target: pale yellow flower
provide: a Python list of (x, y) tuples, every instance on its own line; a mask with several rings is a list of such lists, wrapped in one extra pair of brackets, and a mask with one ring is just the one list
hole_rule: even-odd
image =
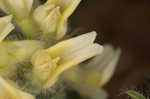
[[(100, 99), (98, 98), (102, 96), (106, 97), (101, 99), (106, 99), (107, 96), (105, 92), (101, 90), (104, 90), (99, 88), (101, 88), (110, 80), (113, 75), (117, 65), (120, 55), (120, 49), (117, 50), (113, 49), (113, 47), (109, 45), (105, 45), (107, 46), (104, 46), (104, 50), (102, 54), (95, 57), (87, 64), (84, 65), (86, 66), (80, 65), (82, 66), (77, 66), (73, 68), (70, 69), (64, 73), (63, 77), (66, 82), (69, 86), (73, 88), (82, 94), (86, 96), (88, 96), (93, 99)], [(89, 93), (90, 92), (92, 93)]]
[(11, 23), (12, 17), (13, 16), (4, 16), (6, 17), (1, 17), (0, 20), (0, 42), (4, 41), (3, 40), (14, 28), (13, 24)]
[(22, 19), (28, 16), (29, 16), (30, 13), (32, 8), (33, 0), (0, 0), (0, 8), (5, 12), (8, 14), (12, 14), (18, 19)]
[(67, 40), (61, 42), (45, 50), (43, 50), (36, 52), (32, 59), (32, 64), (34, 65), (32, 75), (32, 79), (34, 83), (40, 85), (44, 88), (48, 88), (52, 86), (57, 80), (60, 74), (70, 68), (88, 59), (101, 53), (103, 49), (103, 47), (98, 44), (94, 43), (95, 37), (96, 39), (96, 34), (95, 32), (91, 32), (91, 33), (84, 34), (80, 36)]
[(67, 21), (68, 19), (74, 11), (79, 4), (81, 0), (48, 0), (46, 3), (46, 4), (40, 6), (36, 9), (35, 10), (33, 14), (33, 16), (34, 20), (38, 23), (41, 28), (41, 30), (46, 34), (43, 36), (53, 36), (57, 39), (60, 39), (66, 34), (67, 30)]
[(0, 78), (0, 99), (35, 99), (35, 97), (30, 94), (23, 91), (16, 87), (18, 86), (14, 85), (14, 83), (7, 83), (11, 81), (8, 81), (4, 80), (1, 76)]

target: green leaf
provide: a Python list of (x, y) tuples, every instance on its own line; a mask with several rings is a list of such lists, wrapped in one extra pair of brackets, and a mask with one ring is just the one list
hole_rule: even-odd
[(130, 90), (126, 92), (131, 98), (132, 99), (146, 99), (146, 97), (139, 93), (135, 91), (131, 90)]

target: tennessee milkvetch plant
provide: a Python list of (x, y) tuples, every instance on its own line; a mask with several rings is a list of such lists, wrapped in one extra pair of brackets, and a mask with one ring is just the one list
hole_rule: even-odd
[[(68, 19), (74, 11), (81, 1), (82, 0), (49, 0), (45, 3), (40, 5), (37, 0), (0, 0), (0, 8), (10, 16), (5, 16), (0, 18), (0, 99), (39, 99), (36, 96), (44, 91), (50, 94), (53, 87), (57, 86), (57, 82), (64, 82), (66, 87), (68, 86), (74, 89), (83, 95), (87, 95), (89, 97), (93, 99), (98, 99), (99, 96), (106, 98), (106, 93), (100, 88), (109, 81), (114, 72), (120, 54), (120, 50), (115, 50), (110, 46), (103, 46), (94, 42), (96, 38), (96, 32), (91, 32), (75, 37), (71, 38), (67, 40), (61, 40), (67, 32), (68, 27), (67, 22)], [(13, 19), (21, 29), (25, 40), (8, 40), (4, 38), (9, 37), (11, 32), (15, 26), (11, 22)], [(80, 64), (83, 62), (91, 58), (94, 58), (88, 63)], [(88, 95), (88, 90), (94, 92), (89, 94)], [(45, 99), (44, 96), (40, 98)], [(59, 43), (53, 43), (57, 41)], [(53, 95), (49, 97), (50, 99)]]

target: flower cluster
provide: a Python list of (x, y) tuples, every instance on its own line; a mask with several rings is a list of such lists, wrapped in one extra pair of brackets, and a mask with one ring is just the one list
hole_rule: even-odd
[[(89, 33), (83, 34), (79, 36), (65, 40), (58, 42), (58, 40), (60, 40), (64, 37), (67, 32), (68, 27), (67, 22), (68, 19), (77, 7), (81, 0), (49, 0), (45, 3), (40, 5), (39, 0), (0, 0), (0, 8), (10, 16), (1, 17), (0, 20), (0, 99), (36, 99), (36, 94), (34, 91), (34, 89), (39, 92), (52, 88), (59, 79), (61, 74), (61, 79), (71, 88), (73, 88), (85, 96), (85, 94), (93, 99), (97, 99), (97, 94), (104, 92), (98, 87), (101, 87), (109, 81), (114, 72), (120, 53), (120, 49), (115, 50), (109, 45), (103, 47), (100, 44), (94, 43), (97, 34), (94, 31)], [(15, 27), (15, 25), (11, 22), (13, 19), (21, 29), (24, 36), (28, 40), (4, 40)], [(88, 64), (80, 64), (83, 62), (91, 58), (94, 57)], [(26, 85), (29, 90), (22, 88)], [(92, 93), (88, 94), (87, 90), (88, 91), (92, 91)], [(59, 43), (53, 43), (57, 42)]]
[(39, 36), (45, 39), (49, 39), (49, 38), (53, 39), (58, 40), (64, 37), (64, 36), (67, 32), (67, 21), (68, 19), (74, 11), (79, 4), (81, 0), (48, 0), (45, 4), (41, 5), (38, 5), (35, 0), (1, 0), (0, 3), (0, 8), (5, 12), (8, 14), (12, 14), (17, 22), (24, 33), (25, 36), (32, 39), (34, 38), (39, 39)]

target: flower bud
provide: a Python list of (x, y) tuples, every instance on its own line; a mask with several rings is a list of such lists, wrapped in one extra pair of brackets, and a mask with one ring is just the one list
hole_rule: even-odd
[(67, 30), (67, 21), (68, 19), (74, 11), (79, 4), (81, 0), (48, 0), (45, 4), (41, 6), (36, 9), (35, 10), (33, 15), (33, 19), (38, 23), (41, 29), (46, 35), (43, 36), (46, 36), (48, 38), (49, 34), (51, 36), (49, 37), (54, 37), (56, 39), (60, 39), (66, 34)]
[(60, 12), (59, 7), (56, 7), (55, 9), (55, 5), (43, 5), (41, 6), (36, 9), (35, 10), (33, 16), (34, 19), (39, 26), (43, 33), (43, 36), (46, 38), (55, 37), (56, 27), (57, 29), (57, 23), (60, 16)]

